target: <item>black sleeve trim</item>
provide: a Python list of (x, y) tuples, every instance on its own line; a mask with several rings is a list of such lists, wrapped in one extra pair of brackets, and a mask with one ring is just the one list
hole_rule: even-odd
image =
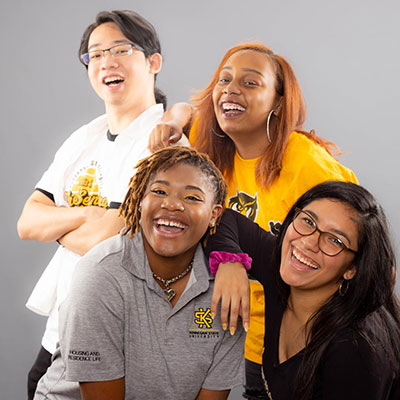
[(117, 202), (111, 202), (108, 207), (108, 209), (119, 209), (119, 208), (121, 205), (121, 203)]
[(36, 190), (42, 193), (46, 196), (52, 201), (55, 203), (54, 197), (53, 194), (45, 190), (38, 188), (36, 188)]

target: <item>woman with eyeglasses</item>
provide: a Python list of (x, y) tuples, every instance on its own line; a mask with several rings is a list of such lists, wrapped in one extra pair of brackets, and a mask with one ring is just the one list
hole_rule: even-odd
[[(303, 193), (318, 183), (328, 180), (340, 180), (358, 183), (354, 173), (333, 158), (330, 143), (315, 135), (314, 131), (308, 132), (303, 130), (306, 112), (302, 93), (294, 72), (289, 63), (281, 56), (262, 44), (248, 43), (232, 47), (226, 52), (218, 66), (208, 86), (194, 97), (193, 123), (189, 138), (195, 148), (208, 154), (224, 174), (228, 186), (227, 207), (236, 210), (272, 233), (277, 234), (284, 218), (292, 205)], [(264, 332), (264, 297), (261, 284), (253, 280), (251, 284), (251, 298), (250, 321), (245, 311), (242, 315), (244, 324), (248, 327), (245, 350), (246, 366), (246, 397), (251, 398), (267, 398), (260, 375)], [(150, 139), (150, 144), (153, 149), (166, 145), (180, 137), (179, 132), (180, 126), (190, 123), (191, 106), (179, 103), (165, 117), (173, 120), (157, 126)], [(249, 304), (246, 294), (238, 296), (234, 293), (232, 299), (222, 302), (222, 320), (228, 325), (227, 310), (231, 304), (230, 331), (235, 332), (237, 309), (241, 306), (243, 312)], [(216, 289), (214, 298), (219, 301), (220, 295)], [(216, 311), (216, 300), (212, 310)]]
[[(315, 186), (299, 198), (290, 210), (276, 238), (237, 213), (227, 210), (215, 236), (209, 239), (210, 262), (214, 269), (221, 261), (215, 280), (229, 286), (232, 276), (241, 276), (245, 282), (245, 270), (242, 265), (234, 262), (237, 253), (247, 252), (253, 259), (251, 272), (264, 286), (266, 323), (262, 371), (268, 398), (276, 400), (357, 399), (379, 400), (400, 398), (400, 312), (398, 300), (394, 292), (395, 274), (395, 258), (384, 213), (371, 194), (360, 186), (348, 182), (328, 181)], [(243, 254), (239, 257), (243, 263)]]
[(155, 79), (162, 66), (162, 59), (159, 38), (153, 26), (141, 16), (132, 11), (100, 11), (95, 22), (88, 26), (82, 37), (79, 51), (80, 59), (87, 71), (92, 87), (104, 103), (106, 113), (78, 129), (66, 140), (56, 154), (53, 162), (36, 185), (35, 190), (26, 203), (18, 223), (18, 233), (23, 240), (57, 241), (60, 246), (36, 286), (27, 304), (28, 308), (38, 313), (49, 317), (38, 357), (29, 374), (28, 383), (28, 398), (32, 400), (37, 382), (49, 366), (58, 341), (58, 309), (67, 294), (72, 275), (78, 260), (96, 244), (118, 233), (124, 222), (118, 215), (118, 208), (124, 198), (135, 163), (149, 154), (147, 147), (149, 134), (162, 117), (165, 98), (155, 87)]

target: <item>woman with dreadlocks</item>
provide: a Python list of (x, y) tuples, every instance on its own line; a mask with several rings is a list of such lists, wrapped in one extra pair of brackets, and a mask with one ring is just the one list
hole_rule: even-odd
[(243, 361), (244, 331), (240, 330), (233, 337), (223, 328), (220, 320), (211, 313), (210, 308), (213, 286), (213, 280), (207, 268), (200, 241), (206, 233), (213, 234), (220, 219), (226, 195), (226, 185), (221, 174), (207, 156), (185, 147), (171, 147), (157, 152), (138, 163), (136, 173), (130, 182), (130, 187), (120, 211), (126, 223), (123, 233), (100, 244), (82, 259), (76, 271), (69, 296), (60, 311), (60, 344), (51, 367), (39, 383), (35, 399), (70, 399), (117, 400), (139, 398), (186, 400), (191, 399), (213, 400), (226, 399), (231, 388), (243, 383)]

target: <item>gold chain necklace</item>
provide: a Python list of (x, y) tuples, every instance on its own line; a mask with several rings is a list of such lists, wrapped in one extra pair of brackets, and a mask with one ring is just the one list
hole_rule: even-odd
[(157, 275), (153, 272), (153, 277), (161, 282), (165, 287), (163, 290), (166, 293), (168, 302), (169, 301), (170, 303), (176, 294), (176, 293), (174, 289), (169, 287), (169, 285), (177, 281), (182, 278), (190, 272), (193, 266), (193, 263), (194, 259), (192, 259), (188, 266), (183, 272), (176, 276), (172, 278), (167, 280)]

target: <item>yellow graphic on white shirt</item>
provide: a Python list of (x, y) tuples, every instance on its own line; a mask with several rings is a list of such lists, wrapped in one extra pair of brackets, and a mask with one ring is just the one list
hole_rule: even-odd
[(74, 179), (71, 190), (65, 192), (66, 198), (68, 202), (69, 206), (73, 207), (92, 206), (97, 206), (107, 208), (108, 204), (107, 198), (101, 196), (97, 180), (96, 173), (96, 168), (92, 167), (88, 167), (88, 168), (79, 173), (77, 177)]

